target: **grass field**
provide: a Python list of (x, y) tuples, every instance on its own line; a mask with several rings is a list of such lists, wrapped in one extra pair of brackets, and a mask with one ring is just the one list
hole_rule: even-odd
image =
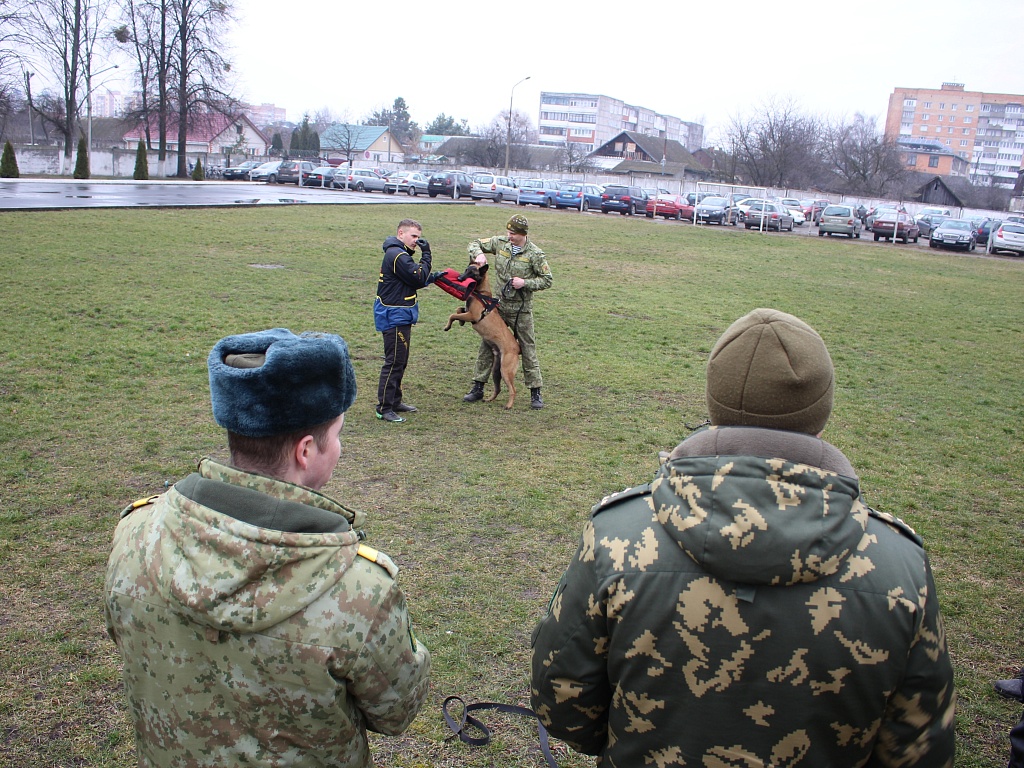
[[(463, 404), (479, 339), (469, 326), (441, 332), (456, 300), (433, 288), (423, 291), (405, 397), (421, 409), (404, 425), (387, 425), (372, 417), (382, 347), (370, 313), (384, 239), (404, 215), (421, 219), (438, 268), (464, 266), (470, 237), (500, 233), (513, 208), (393, 205), (269, 208), (238, 210), (81, 211), (0, 214), (0, 314), (4, 319), (0, 378), (0, 764), (14, 766), (123, 766), (132, 763), (132, 736), (120, 687), (117, 651), (105, 634), (101, 605), (103, 570), (119, 509), (189, 473), (204, 454), (224, 457), (222, 433), (211, 418), (205, 358), (213, 343), (224, 335), (278, 326), (341, 333), (354, 353), (360, 396), (346, 419), (341, 463), (325, 492), (369, 513), (369, 542), (399, 562), (416, 629), (435, 657), (431, 700), (404, 737), (373, 742), (380, 766), (541, 766), (530, 728), (498, 717), (496, 739), (487, 749), (448, 742), (438, 704), (446, 696), (528, 703), (529, 638), (593, 504), (606, 494), (650, 479), (660, 450), (673, 447), (706, 417), (703, 395), (706, 356), (725, 326), (754, 307), (767, 305), (797, 314), (822, 332), (837, 367), (836, 409), (825, 436), (854, 461), (868, 503), (907, 519), (925, 539), (938, 582), (958, 683), (958, 766), (1003, 766), (1007, 758), (1006, 733), (1021, 711), (992, 692), (991, 680), (1014, 675), (1023, 664), (1024, 404), (1019, 391), (1024, 364), (1024, 263), (881, 245), (776, 236), (619, 217), (530, 210), (533, 237), (549, 255), (555, 287), (537, 297), (535, 310), (547, 408), (533, 413), (524, 387), (513, 413), (494, 403)], [(563, 767), (593, 763), (560, 749)]]

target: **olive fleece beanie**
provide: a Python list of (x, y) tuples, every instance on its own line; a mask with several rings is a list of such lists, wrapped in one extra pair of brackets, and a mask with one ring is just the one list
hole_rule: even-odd
[(824, 429), (833, 407), (834, 367), (824, 342), (816, 331), (797, 317), (774, 309), (758, 308), (734, 322), (717, 341), (709, 357), (707, 368), (706, 400), (712, 425), (749, 426), (792, 431), (816, 435)]

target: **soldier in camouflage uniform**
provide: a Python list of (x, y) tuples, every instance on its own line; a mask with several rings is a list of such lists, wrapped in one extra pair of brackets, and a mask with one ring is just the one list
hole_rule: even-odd
[[(528, 236), (529, 223), (525, 216), (518, 214), (511, 217), (507, 223), (507, 235), (473, 240), (468, 247), (469, 257), (481, 264), (487, 263), (486, 253), (494, 256), (491, 266), (495, 282), (495, 295), (501, 299), (498, 309), (501, 316), (512, 330), (520, 344), (525, 382), (531, 391), (531, 407), (535, 409), (543, 408), (541, 389), (543, 381), (536, 349), (532, 305), (534, 293), (552, 287), (552, 275), (545, 254)], [(463, 398), (467, 403), (483, 399), (483, 387), (491, 373), (494, 355), (486, 342), (481, 342), (471, 389)]]
[(296, 336), (283, 328), (221, 339), (208, 358), (214, 417), (227, 430), (232, 467), (205, 458), (192, 474), (161, 495), (137, 502), (124, 511), (116, 531), (105, 584), (107, 626), (121, 653), (140, 766), (372, 766), (365, 730), (398, 735), (410, 724), (427, 696), (430, 656), (412, 633), (404, 595), (395, 580), (397, 569), (389, 557), (362, 544), (364, 516), (319, 493), (337, 464), (344, 414), (355, 398), (355, 377), (343, 339), (326, 333)]
[(713, 349), (708, 363), (707, 398), (712, 424), (675, 447), (650, 484), (608, 497), (593, 508), (577, 551), (533, 636), (532, 703), (549, 731), (583, 753), (599, 755), (599, 766), (690, 766), (751, 768), (755, 766), (952, 766), (954, 754), (954, 687), (935, 585), (920, 539), (903, 522), (864, 505), (855, 471), (840, 451), (819, 438), (833, 405), (833, 366), (820, 335), (797, 318), (774, 310), (755, 310), (729, 328)]

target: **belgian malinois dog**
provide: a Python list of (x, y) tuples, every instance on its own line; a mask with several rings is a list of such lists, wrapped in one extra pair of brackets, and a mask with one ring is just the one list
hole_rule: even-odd
[(501, 390), (501, 382), (504, 381), (509, 391), (509, 399), (503, 408), (512, 410), (516, 393), (514, 379), (520, 355), (520, 345), (497, 310), (497, 301), (493, 298), (488, 275), (489, 265), (470, 264), (458, 279), (474, 278), (478, 281), (473, 293), (467, 299), (466, 306), (450, 316), (444, 330), (448, 331), (456, 321), (462, 324), (469, 321), (491, 350), (494, 357), (491, 375), (495, 389), (491, 397), (485, 398), (487, 402), (495, 400)]

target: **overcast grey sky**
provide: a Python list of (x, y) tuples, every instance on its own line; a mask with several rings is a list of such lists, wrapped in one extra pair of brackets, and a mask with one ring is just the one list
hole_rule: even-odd
[[(366, 2), (335, 0), (235, 0), (238, 22), (228, 34), (239, 96), (248, 101), (285, 107), (292, 122), (326, 107), (338, 118), (356, 121), (401, 96), (422, 128), (441, 112), (477, 127), (508, 111), (512, 86), (529, 75), (514, 91), (514, 106), (536, 122), (540, 90), (603, 94), (704, 125), (711, 142), (735, 115), (750, 115), (770, 98), (792, 101), (800, 110), (838, 118), (860, 113), (878, 117), (881, 129), (890, 92), (896, 86), (937, 88), (945, 81), (957, 81), (970, 90), (1024, 94), (1024, 75), (1017, 38), (1024, 27), (1024, 0), (896, 0), (849, 3), (766, 0), (623, 3), (518, 2), (514, 4), (459, 0)], [(758, 12), (765, 21), (751, 21)]]

